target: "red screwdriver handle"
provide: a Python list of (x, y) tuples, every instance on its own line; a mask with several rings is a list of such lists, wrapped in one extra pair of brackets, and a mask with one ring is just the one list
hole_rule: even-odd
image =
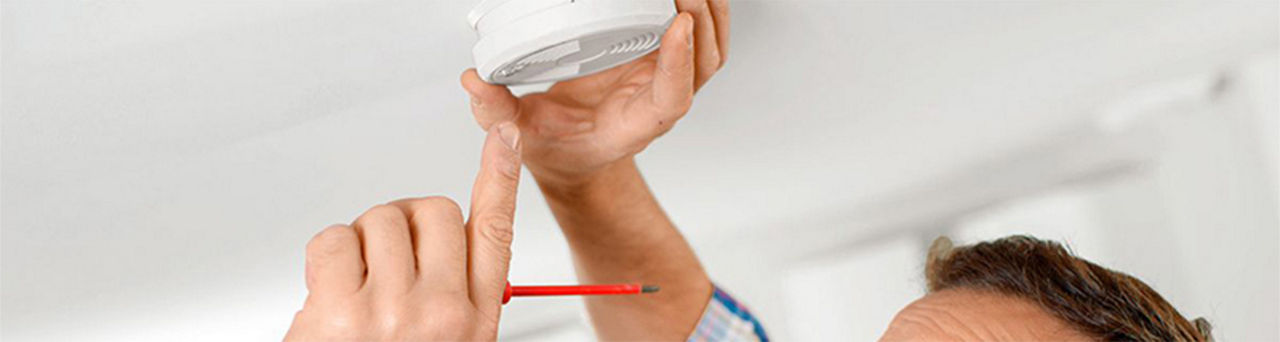
[(502, 304), (507, 304), (510, 300), (512, 296), (513, 292), (513, 289), (509, 282), (505, 285), (505, 289), (503, 295)]

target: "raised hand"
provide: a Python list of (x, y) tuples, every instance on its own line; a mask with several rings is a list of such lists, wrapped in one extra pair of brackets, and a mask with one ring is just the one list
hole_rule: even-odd
[(450, 199), (439, 197), (400, 200), (371, 208), (350, 225), (333, 225), (314, 237), (307, 247), (306, 280), (309, 294), (302, 310), (298, 312), (286, 337), (286, 341), (495, 341), (509, 264), (516, 191), (520, 172), (519, 131), (512, 123), (504, 123), (492, 127), (484, 148), (481, 169), (473, 189), (471, 212), (465, 224), (459, 206)]
[(486, 129), (497, 122), (515, 121), (524, 135), (524, 162), (542, 185), (569, 185), (587, 180), (597, 172), (625, 160), (642, 151), (655, 139), (670, 130), (689, 110), (695, 93), (723, 66), (728, 52), (729, 24), (729, 0), (677, 0), (679, 15), (665, 34), (659, 51), (630, 63), (590, 76), (557, 83), (546, 92), (516, 98), (506, 87), (484, 83), (473, 68), (462, 75), (462, 84), (471, 96), (473, 113), (479, 124)]

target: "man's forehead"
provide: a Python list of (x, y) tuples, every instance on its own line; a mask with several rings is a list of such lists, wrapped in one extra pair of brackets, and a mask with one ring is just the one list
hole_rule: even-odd
[(1030, 301), (992, 292), (969, 290), (946, 290), (929, 294), (911, 304), (898, 313), (882, 338), (883, 341), (1017, 341), (1040, 340), (1069, 341), (1088, 341), (1093, 340), (1076, 331), (1064, 322)]

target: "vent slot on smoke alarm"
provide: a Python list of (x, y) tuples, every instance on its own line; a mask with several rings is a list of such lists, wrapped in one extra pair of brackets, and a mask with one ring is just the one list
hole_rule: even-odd
[(509, 84), (538, 82), (595, 73), (639, 58), (657, 49), (660, 45), (661, 26), (650, 30), (628, 29), (597, 33), (558, 44), (530, 54), (497, 69), (491, 77), (497, 83)]
[(635, 37), (626, 41), (616, 44), (609, 49), (607, 53), (611, 54), (641, 52), (655, 48), (659, 43), (657, 35), (651, 32), (649, 32), (639, 36)]

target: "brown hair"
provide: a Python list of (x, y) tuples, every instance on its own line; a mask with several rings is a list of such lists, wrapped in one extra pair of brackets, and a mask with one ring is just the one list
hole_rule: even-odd
[(1190, 322), (1146, 284), (1132, 276), (1105, 268), (1075, 256), (1060, 244), (1027, 236), (1013, 236), (969, 246), (953, 248), (950, 240), (944, 237), (937, 239), (930, 250), (926, 271), (929, 292), (951, 289), (967, 289), (989, 291), (1030, 300), (1082, 332), (1107, 341), (1211, 341), (1208, 322), (1203, 319)]

